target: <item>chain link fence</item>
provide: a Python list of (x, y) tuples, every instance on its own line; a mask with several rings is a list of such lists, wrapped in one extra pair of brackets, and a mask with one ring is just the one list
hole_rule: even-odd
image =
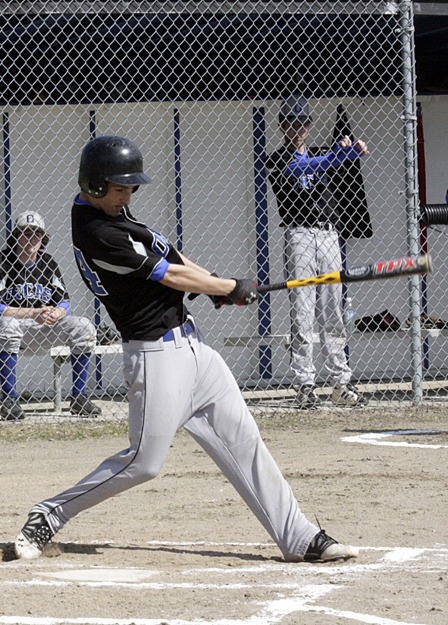
[[(102, 411), (101, 420), (127, 417), (126, 392), (122, 382), (120, 343), (105, 310), (85, 289), (76, 268), (71, 245), (70, 208), (77, 189), (77, 170), (82, 147), (93, 137), (108, 134), (128, 136), (141, 148), (152, 183), (133, 196), (132, 210), (139, 219), (162, 232), (191, 259), (221, 276), (252, 277), (261, 285), (285, 280), (284, 251), (284, 227), (265, 161), (284, 141), (278, 120), (283, 102), (294, 93), (306, 99), (312, 121), (307, 142), (311, 154), (326, 154), (344, 134), (365, 141), (370, 153), (339, 174), (339, 211), (345, 215), (344, 237), (339, 240), (344, 268), (430, 251), (436, 271), (428, 276), (344, 285), (342, 307), (350, 303), (356, 315), (349, 325), (345, 353), (359, 389), (370, 399), (370, 405), (404, 402), (442, 401), (446, 395), (447, 290), (441, 269), (446, 241), (443, 225), (427, 228), (419, 218), (419, 203), (445, 201), (422, 196), (424, 128), (437, 137), (437, 125), (422, 122), (446, 118), (446, 102), (416, 97), (412, 2), (94, 2), (41, 2), (3, 2), (1, 9), (0, 101), (2, 120), (1, 244), (6, 247), (17, 218), (27, 211), (37, 212), (44, 220), (49, 242), (44, 250), (56, 260), (70, 296), (72, 314), (94, 324), (97, 330), (87, 382), (88, 396)], [(225, 358), (250, 404), (276, 410), (295, 409), (297, 374), (291, 370), (291, 327), (289, 294), (283, 290), (263, 296), (255, 306), (215, 310), (205, 295), (187, 304), (209, 340)], [(76, 418), (71, 405), (75, 367), (67, 341), (29, 355), (21, 344), (17, 359), (15, 384), (25, 416), (38, 419)], [(25, 277), (13, 286), (2, 273), (1, 303), (6, 307), (19, 307), (42, 295), (31, 290)], [(318, 394), (330, 408), (332, 384), (326, 369), (316, 325), (313, 342)], [(11, 335), (3, 331), (0, 359), (3, 402), (11, 390)]]

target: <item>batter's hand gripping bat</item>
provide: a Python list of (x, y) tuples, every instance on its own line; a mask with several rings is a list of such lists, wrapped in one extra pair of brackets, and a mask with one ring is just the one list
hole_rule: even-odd
[(257, 286), (258, 293), (262, 294), (271, 291), (324, 284), (347, 283), (400, 277), (413, 275), (430, 273), (432, 269), (431, 257), (427, 254), (418, 256), (404, 257), (391, 260), (381, 261), (344, 270), (332, 272), (297, 280), (290, 280), (278, 283)]

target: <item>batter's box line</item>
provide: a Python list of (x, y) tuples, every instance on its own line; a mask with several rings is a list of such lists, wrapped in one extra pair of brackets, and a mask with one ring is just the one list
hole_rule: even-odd
[[(246, 566), (231, 568), (209, 567), (189, 569), (192, 573), (205, 571), (210, 572), (224, 572), (229, 575), (241, 572), (260, 572), (275, 569), (283, 569), (291, 572), (291, 567), (298, 566), (301, 572), (317, 573), (327, 571), (347, 571), (351, 568), (358, 568), (363, 564), (354, 560), (350, 563), (337, 564), (333, 562), (329, 565), (321, 564), (316, 565), (307, 563), (289, 563), (278, 560), (278, 561), (267, 560), (263, 565)], [(384, 560), (399, 562), (404, 562), (417, 558), (425, 553), (432, 553), (443, 557), (448, 554), (448, 547), (443, 543), (438, 543), (433, 547), (415, 547), (411, 548), (384, 546), (358, 546), (360, 552), (373, 552), (384, 553)], [(202, 541), (175, 542), (171, 541), (146, 541), (142, 544), (169, 546), (175, 548), (183, 546), (216, 546), (221, 547), (234, 546), (247, 547), (251, 546), (276, 547), (275, 543), (246, 543), (242, 542), (234, 543), (214, 541), (210, 542)], [(33, 562), (33, 570), (42, 570), (58, 568), (64, 570), (79, 569), (79, 562), (68, 562), (63, 559), (63, 552), (61, 558), (43, 557)], [(0, 563), (0, 569), (29, 569), (29, 562), (25, 560), (11, 560), (13, 561)], [(109, 541), (79, 541), (79, 544), (104, 544)], [(106, 566), (100, 566), (101, 569), (124, 570), (122, 566)], [(141, 570), (141, 567), (126, 566), (126, 570)], [(93, 569), (98, 568), (98, 565), (88, 565)], [(365, 566), (371, 566), (371, 562)]]
[(173, 546), (178, 547), (187, 546), (191, 546), (195, 547), (200, 546), (217, 546), (221, 547), (224, 546), (247, 547), (261, 547), (263, 548), (276, 547), (275, 543), (271, 542), (266, 543), (254, 542), (230, 542), (208, 541), (200, 540), (202, 541), (185, 541), (179, 542), (165, 541), (161, 541), (153, 540), (144, 543), (153, 546)]
[[(313, 565), (296, 563), (269, 562), (264, 565), (247, 566), (234, 568), (200, 567), (186, 569), (176, 572), (179, 577), (203, 575), (236, 576), (247, 574), (270, 574), (275, 573), (284, 574), (291, 580), (291, 576), (303, 578), (311, 577), (338, 577), (339, 580), (351, 578), (374, 571), (399, 570), (403, 565), (410, 566), (415, 570), (427, 570), (427, 564), (423, 556), (431, 554), (431, 571), (446, 570), (446, 559), (448, 555), (448, 548), (413, 548), (361, 547), (361, 551), (383, 553), (383, 557), (373, 562), (350, 561), (350, 563)], [(53, 559), (52, 571), (48, 573), (48, 567), (35, 572), (38, 576), (30, 580), (19, 580), (9, 579), (0, 581), (0, 586), (68, 586), (75, 584), (91, 587), (117, 586), (132, 589), (165, 589), (194, 587), (220, 589), (252, 587), (240, 582), (236, 585), (219, 582), (196, 585), (181, 581), (165, 582), (153, 581), (154, 577), (166, 574), (166, 570), (146, 569), (134, 567), (108, 567), (88, 566), (81, 569), (79, 565), (69, 569)], [(278, 588), (289, 589), (296, 586), (298, 580), (292, 581), (283, 581), (273, 585)], [(262, 577), (256, 587), (265, 587)], [(438, 556), (439, 566), (435, 565), (434, 554)], [(150, 582), (147, 578), (153, 578)]]
[(384, 440), (391, 437), (410, 436), (448, 435), (448, 430), (424, 430), (417, 429), (413, 430), (388, 430), (381, 432), (370, 432), (341, 438), (341, 441), (345, 442), (365, 444), (386, 446), (405, 447), (428, 449), (439, 449), (448, 448), (448, 445), (436, 444), (410, 443), (406, 441), (401, 442)]

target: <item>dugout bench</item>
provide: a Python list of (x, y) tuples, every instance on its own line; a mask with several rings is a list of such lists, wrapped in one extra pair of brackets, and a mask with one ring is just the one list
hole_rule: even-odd
[[(50, 349), (49, 354), (53, 361), (53, 381), (54, 397), (53, 401), (54, 405), (53, 410), (56, 413), (60, 413), (62, 408), (62, 365), (66, 362), (70, 362), (71, 349), (67, 346), (59, 346)], [(96, 345), (94, 349), (91, 351), (91, 355), (118, 354), (122, 354), (122, 346), (121, 342), (108, 345)]]

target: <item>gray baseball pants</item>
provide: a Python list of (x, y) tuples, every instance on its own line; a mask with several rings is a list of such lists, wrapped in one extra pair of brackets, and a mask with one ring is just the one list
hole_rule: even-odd
[[(342, 288), (339, 284), (291, 289), (289, 292), (291, 316), (291, 367), (300, 385), (315, 385), (316, 369), (313, 357), (313, 334), (315, 322), (317, 322), (320, 343), (324, 360), (324, 365), (331, 377), (334, 385), (339, 386), (347, 384), (350, 380), (352, 375), (344, 350), (347, 338), (342, 312)], [(340, 270), (342, 265), (339, 239), (336, 231), (298, 226), (285, 228), (285, 257), (286, 279), (299, 279)]]
[(184, 338), (177, 327), (174, 331), (175, 341), (132, 341), (123, 344), (124, 374), (128, 387), (130, 447), (105, 460), (92, 472), (70, 489), (35, 506), (32, 511), (44, 513), (51, 528), (56, 532), (80, 512), (132, 487), (156, 477), (160, 472), (177, 430), (184, 427), (215, 462), (277, 544), (287, 560), (300, 560), (319, 529), (305, 518), (291, 489), (261, 438), (258, 428), (243, 399), (235, 379), (219, 354), (206, 344), (196, 331)]
[(53, 326), (42, 325), (31, 319), (22, 319), (0, 316), (0, 351), (18, 354), (19, 350), (34, 354), (55, 346), (64, 345), (70, 346), (72, 353), (77, 354), (90, 353), (96, 345), (96, 334), (95, 327), (88, 319), (71, 315), (60, 320)]

